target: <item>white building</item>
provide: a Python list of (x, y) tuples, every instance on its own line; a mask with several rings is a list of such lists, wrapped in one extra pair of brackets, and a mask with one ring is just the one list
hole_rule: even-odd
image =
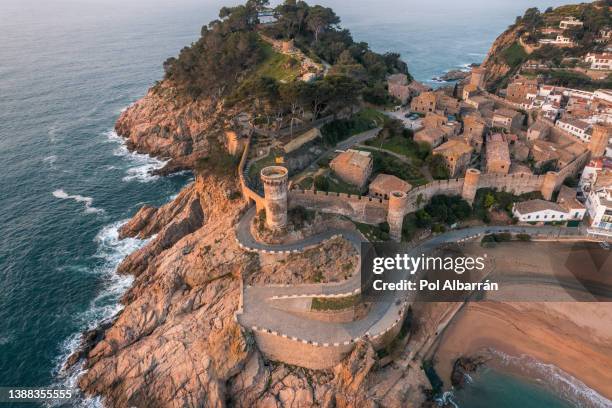
[(612, 237), (612, 172), (608, 171), (602, 171), (597, 174), (597, 178), (595, 182), (591, 187), (585, 203), (589, 217), (590, 228), (587, 230), (590, 234), (603, 235), (608, 237)]
[(582, 219), (584, 212), (570, 213), (564, 207), (557, 203), (539, 199), (535, 199), (522, 202), (515, 203), (512, 210), (513, 214), (520, 222), (533, 223), (559, 222), (563, 222)]
[(569, 133), (577, 138), (583, 142), (588, 142), (590, 139), (590, 134), (587, 133), (591, 126), (592, 125), (582, 120), (576, 119), (558, 119), (555, 125), (559, 128)]
[(583, 26), (583, 22), (576, 18), (572, 16), (570, 16), (560, 21), (559, 28), (563, 29), (567, 29), (577, 27), (581, 27)]
[(612, 70), (612, 53), (589, 53), (584, 57), (584, 61), (591, 64), (590, 68), (594, 70)]
[(574, 44), (571, 38), (561, 35), (557, 35), (555, 39), (540, 39), (539, 42), (541, 44), (547, 44), (561, 46), (573, 46)]

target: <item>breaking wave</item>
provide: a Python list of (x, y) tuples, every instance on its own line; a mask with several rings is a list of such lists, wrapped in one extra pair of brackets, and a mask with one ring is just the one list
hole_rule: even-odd
[(130, 162), (130, 165), (126, 170), (126, 174), (121, 180), (128, 182), (133, 181), (144, 182), (144, 183), (158, 180), (160, 176), (151, 174), (154, 171), (162, 168), (169, 162), (152, 157), (148, 155), (135, 152), (130, 152), (127, 147), (123, 138), (122, 138), (113, 130), (104, 133), (110, 141), (118, 144), (118, 146), (113, 152), (114, 156), (123, 157)]
[(495, 350), (489, 350), (493, 356), (497, 357), (501, 364), (519, 372), (527, 377), (534, 378), (548, 384), (564, 399), (578, 406), (584, 407), (601, 408), (606, 408), (611, 406), (612, 402), (589, 387), (581, 381), (553, 365), (541, 362), (528, 355), (514, 356)]
[[(97, 243), (97, 250), (94, 256), (100, 261), (96, 267), (87, 271), (92, 274), (96, 275), (103, 281), (103, 288), (92, 301), (86, 311), (76, 317), (76, 323), (81, 328), (62, 343), (60, 354), (56, 361), (54, 373), (59, 381), (55, 385), (76, 390), (78, 378), (85, 372), (82, 361), (67, 370), (62, 370), (67, 360), (73, 353), (77, 352), (82, 343), (82, 331), (94, 329), (106, 321), (110, 321), (124, 308), (119, 302), (120, 298), (132, 285), (133, 279), (132, 275), (119, 275), (116, 271), (121, 261), (129, 254), (142, 247), (149, 240), (142, 240), (131, 238), (119, 239), (119, 228), (129, 220), (121, 220), (103, 227), (93, 240)], [(73, 402), (73, 406), (93, 408), (103, 407), (99, 397), (87, 398), (79, 394), (78, 398)]]
[(77, 202), (85, 204), (85, 213), (102, 213), (105, 211), (99, 208), (93, 207), (93, 198), (79, 195), (71, 195), (67, 193), (62, 189), (59, 189), (52, 192), (52, 195), (57, 198), (62, 200), (67, 199), (71, 199)]

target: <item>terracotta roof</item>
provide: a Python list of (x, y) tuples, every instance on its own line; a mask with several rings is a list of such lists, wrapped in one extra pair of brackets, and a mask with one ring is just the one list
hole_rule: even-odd
[(387, 194), (393, 191), (400, 191), (407, 192), (412, 189), (412, 185), (409, 183), (395, 176), (386, 174), (378, 174), (374, 180), (370, 183), (369, 187), (370, 191), (375, 190), (381, 191)]
[(560, 205), (556, 203), (540, 199), (535, 199), (522, 202), (514, 203), (514, 209), (521, 214), (525, 214), (547, 210), (551, 210), (566, 213), (564, 212), (568, 212)]
[(455, 156), (458, 156), (471, 153), (472, 147), (466, 143), (460, 140), (452, 139), (448, 141), (433, 149), (433, 153), (447, 154)]
[(562, 185), (558, 194), (557, 203), (559, 204), (568, 212), (574, 209), (583, 209), (585, 208), (583, 204), (579, 202), (576, 198), (576, 190), (567, 186)]

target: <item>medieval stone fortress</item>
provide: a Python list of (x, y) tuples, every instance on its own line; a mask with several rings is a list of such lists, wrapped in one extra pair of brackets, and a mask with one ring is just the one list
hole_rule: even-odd
[[(526, 63), (495, 93), (487, 87), (489, 71), (476, 65), (464, 79), (451, 86), (432, 89), (400, 73), (387, 78), (387, 89), (397, 106), (354, 106), (341, 115), (315, 118), (301, 117), (270, 125), (243, 113), (226, 122), (225, 137), (226, 151), (239, 159), (238, 170), (242, 194), (253, 205), (236, 228), (237, 241), (243, 249), (284, 259), (339, 239), (348, 240), (359, 255), (361, 241), (405, 241), (416, 250), (433, 238), (441, 243), (476, 239), (491, 231), (532, 236), (566, 235), (595, 240), (612, 240), (612, 92), (608, 89), (587, 90), (547, 84), (529, 73), (534, 62)], [(236, 320), (253, 334), (260, 350), (270, 359), (314, 369), (330, 368), (343, 359), (361, 339), (368, 338), (377, 349), (385, 348), (400, 334), (410, 301), (402, 296), (376, 310), (360, 310), (359, 266), (349, 265), (344, 282), (245, 287)], [(297, 50), (292, 42), (266, 39), (276, 50), (300, 60), (299, 80), (306, 82), (327, 76), (327, 65), (315, 63)], [(607, 53), (586, 55), (584, 60), (597, 75), (610, 74)], [(581, 21), (569, 18), (558, 23), (560, 32), (577, 27)], [(473, 209), (480, 219), (467, 221), (457, 208)], [(539, 46), (570, 47), (566, 40), (541, 41)], [(608, 31), (600, 33), (604, 46)], [(445, 220), (435, 212), (449, 213)], [(311, 214), (330, 214), (331, 219)]]

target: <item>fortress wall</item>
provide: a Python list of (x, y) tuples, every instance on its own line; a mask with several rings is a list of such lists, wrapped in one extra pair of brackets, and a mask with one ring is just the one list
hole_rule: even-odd
[(408, 193), (409, 199), (408, 204), (407, 213), (413, 212), (426, 206), (432, 197), (439, 194), (454, 195), (461, 195), (464, 179), (460, 178), (455, 179), (445, 180), (439, 180), (415, 188)]
[(355, 343), (351, 342), (347, 344), (331, 345), (317, 345), (300, 340), (296, 340), (276, 334), (258, 330), (253, 332), (258, 347), (265, 357), (272, 360), (316, 370), (332, 368), (339, 363), (353, 350)]
[(263, 197), (249, 187), (246, 181), (246, 178), (244, 173), (250, 147), (251, 135), (249, 135), (247, 140), (238, 166), (239, 180), (242, 194), (248, 201), (252, 201), (256, 204), (257, 213), (265, 208), (265, 202)]
[(340, 214), (348, 217), (355, 221), (370, 224), (377, 224), (386, 221), (388, 201), (386, 200), (371, 198), (366, 196), (352, 195), (341, 193), (326, 192), (310, 190), (291, 190), (289, 193), (289, 208), (300, 206), (308, 209), (317, 210), (322, 212)]
[(480, 176), (478, 188), (489, 188), (496, 189), (499, 191), (506, 191), (517, 195), (529, 192), (539, 191), (544, 181), (544, 175), (515, 174), (509, 175), (504, 175), (485, 173)]
[(588, 161), (590, 157), (590, 152), (587, 151), (578, 157), (564, 168), (558, 171), (559, 176), (557, 182), (557, 187), (559, 187), (568, 176), (574, 175), (580, 171)]

